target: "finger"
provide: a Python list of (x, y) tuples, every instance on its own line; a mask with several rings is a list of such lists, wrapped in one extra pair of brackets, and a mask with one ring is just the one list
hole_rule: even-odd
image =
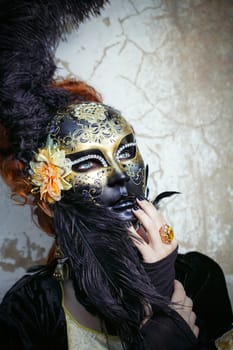
[(195, 324), (196, 320), (196, 314), (192, 311), (189, 316), (189, 319), (187, 319), (187, 323), (188, 323), (195, 336), (198, 337), (199, 333), (199, 329), (197, 325)]
[(129, 228), (130, 237), (133, 243), (138, 249), (142, 255), (144, 259), (146, 258), (148, 254), (148, 250), (150, 250), (150, 248), (144, 238), (139, 234), (137, 232), (134, 228), (130, 229)]
[(146, 240), (145, 240), (144, 236), (138, 233), (133, 226), (128, 229), (128, 230), (130, 238), (132, 239), (134, 243), (138, 245), (141, 244), (146, 244)]
[(195, 325), (192, 330), (195, 336), (198, 337), (199, 333), (199, 329), (198, 326)]
[[(160, 229), (165, 226), (165, 221), (163, 217), (159, 211), (155, 208), (153, 204), (145, 200), (141, 200), (137, 199), (137, 203), (138, 203), (141, 209), (146, 215), (144, 216), (140, 213), (142, 212), (138, 210), (137, 209), (135, 214), (139, 219), (143, 221), (143, 222), (142, 223), (147, 231), (148, 231), (150, 240), (152, 244), (160, 244), (162, 241), (162, 244), (168, 244), (170, 245), (169, 250), (173, 250), (177, 247), (178, 243), (177, 240), (172, 237), (172, 240), (167, 242), (167, 238), (165, 243), (164, 238), (162, 240), (161, 234), (164, 233), (166, 238), (166, 234), (163, 230), (160, 235)], [(144, 220), (145, 217), (145, 221), (142, 220)]]
[(189, 318), (189, 321), (191, 325), (195, 326), (196, 318), (196, 314), (192, 311)]
[(132, 209), (133, 212), (136, 217), (143, 226), (146, 231), (152, 230), (153, 228), (153, 222), (149, 216), (146, 213), (143, 209), (138, 208), (136, 209)]
[(142, 225), (147, 233), (148, 241), (155, 245), (161, 244), (161, 240), (157, 227), (157, 225), (155, 225), (155, 220), (152, 220), (144, 210), (139, 208), (138, 210), (133, 209), (133, 212), (135, 216), (139, 221)]
[(193, 303), (192, 299), (187, 296), (186, 297), (184, 301), (184, 306), (192, 309), (193, 305)]
[(152, 203), (146, 200), (139, 200), (137, 197), (137, 202), (140, 207), (149, 217), (154, 223), (156, 228), (158, 229), (166, 222), (161, 214), (155, 207)]
[(187, 323), (190, 327), (196, 337), (198, 337), (199, 332), (199, 328), (195, 325), (196, 319), (196, 315), (192, 310), (193, 302), (191, 298), (187, 297), (183, 286), (178, 280), (174, 280), (174, 291), (171, 300), (174, 304), (178, 304), (180, 305), (175, 305), (173, 306), (174, 308)]
[(177, 280), (174, 280), (174, 289), (173, 294), (171, 300), (174, 303), (178, 303), (182, 304), (184, 301), (186, 297), (186, 294), (183, 286), (182, 283)]

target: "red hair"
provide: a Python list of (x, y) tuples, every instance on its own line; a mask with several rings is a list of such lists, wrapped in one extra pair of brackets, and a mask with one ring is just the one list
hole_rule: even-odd
[(72, 93), (74, 97), (76, 96), (80, 96), (82, 97), (84, 101), (91, 102), (102, 102), (102, 96), (92, 87), (82, 81), (78, 81), (67, 79), (65, 79), (61, 81), (54, 81), (52, 85), (56, 87), (60, 87)]
[[(47, 204), (40, 200), (39, 195), (32, 196), (31, 193), (32, 186), (24, 171), (27, 165), (21, 161), (14, 158), (14, 154), (7, 136), (7, 131), (0, 123), (0, 173), (5, 182), (10, 188), (12, 192), (12, 198), (15, 199), (18, 204), (28, 204), (32, 206), (34, 217), (36, 216), (39, 227), (49, 235), (55, 235), (51, 216), (51, 212)], [(75, 95), (78, 101), (80, 97), (87, 102), (102, 102), (102, 97), (95, 89), (82, 81), (78, 81), (65, 79), (61, 81), (53, 81), (52, 86), (62, 88), (70, 92), (73, 95), (75, 103)], [(54, 246), (51, 249), (49, 260), (54, 256)]]

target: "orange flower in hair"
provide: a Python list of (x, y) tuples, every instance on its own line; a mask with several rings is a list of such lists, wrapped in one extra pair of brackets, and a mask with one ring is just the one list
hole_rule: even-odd
[(69, 182), (67, 178), (70, 174), (72, 170), (72, 164), (69, 158), (65, 158), (65, 150), (60, 150), (57, 144), (54, 144), (53, 140), (49, 136), (45, 148), (39, 150), (35, 157), (35, 161), (30, 161), (31, 173), (31, 181), (34, 186), (36, 186), (32, 189), (32, 193), (40, 192), (40, 199), (50, 203), (61, 200), (61, 190), (68, 190), (73, 186)]

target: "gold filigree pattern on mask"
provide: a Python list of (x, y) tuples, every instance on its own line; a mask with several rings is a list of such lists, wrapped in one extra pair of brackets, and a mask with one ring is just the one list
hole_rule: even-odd
[[(103, 142), (111, 144), (115, 143), (120, 134), (133, 131), (130, 127), (120, 115), (120, 113), (111, 108), (111, 118), (107, 117), (109, 112), (104, 105), (96, 103), (82, 103), (84, 104), (70, 105), (66, 110), (66, 111), (57, 115), (54, 121), (54, 129), (52, 133), (52, 137), (67, 150), (71, 151), (75, 149), (77, 144), (95, 143), (100, 144)], [(70, 131), (68, 135), (63, 135), (61, 123), (70, 116), (76, 125), (74, 129)]]
[(126, 166), (126, 171), (127, 175), (131, 178), (131, 180), (135, 185), (139, 185), (142, 184), (145, 186), (145, 184), (143, 184), (144, 180), (145, 176), (145, 169), (141, 167), (138, 167), (137, 163), (132, 161), (133, 162), (129, 162)]
[(97, 197), (102, 193), (103, 189), (103, 188), (106, 184), (105, 171), (99, 171), (96, 173), (89, 173), (77, 174), (73, 176), (73, 180), (74, 186), (81, 194), (83, 198), (94, 201), (96, 197)]

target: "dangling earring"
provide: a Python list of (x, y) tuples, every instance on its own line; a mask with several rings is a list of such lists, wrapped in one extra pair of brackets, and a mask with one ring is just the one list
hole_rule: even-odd
[(69, 278), (69, 272), (68, 261), (68, 257), (64, 256), (64, 255), (60, 247), (58, 246), (56, 246), (55, 257), (57, 261), (57, 264), (54, 270), (53, 275), (58, 281), (63, 281)]

